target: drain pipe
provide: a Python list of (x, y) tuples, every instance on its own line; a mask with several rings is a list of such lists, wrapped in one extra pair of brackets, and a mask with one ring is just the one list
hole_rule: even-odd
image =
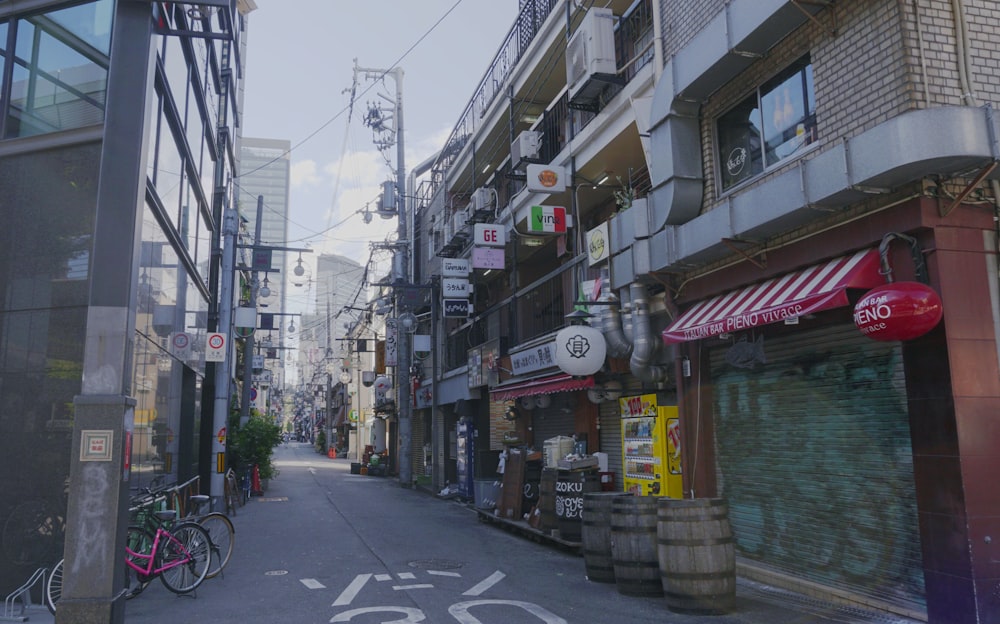
[[(607, 344), (609, 356), (617, 358), (626, 358), (632, 355), (633, 346), (626, 337), (623, 330), (622, 317), (618, 297), (610, 292), (603, 300), (609, 303), (602, 308), (601, 323), (601, 328)], [(630, 306), (626, 305), (626, 314), (630, 313)]]
[(645, 286), (639, 283), (631, 283), (630, 290), (633, 310), (632, 317), (633, 350), (630, 362), (631, 373), (643, 381), (658, 382), (665, 380), (669, 372), (668, 367), (652, 364), (653, 360), (658, 352), (661, 342), (653, 335), (649, 315), (649, 302)]

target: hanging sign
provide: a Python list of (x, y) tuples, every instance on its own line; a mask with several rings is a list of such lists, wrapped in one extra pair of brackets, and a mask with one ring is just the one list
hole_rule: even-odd
[(441, 259), (441, 275), (447, 277), (465, 277), (469, 275), (470, 271), (470, 263), (468, 259), (448, 258)]
[(443, 316), (446, 318), (465, 318), (469, 316), (471, 307), (468, 299), (444, 299), (443, 304)]
[(505, 233), (505, 229), (500, 225), (484, 223), (475, 223), (474, 230), (473, 246), (502, 247), (506, 245)]
[(910, 340), (926, 334), (940, 322), (943, 314), (941, 301), (937, 293), (929, 286), (916, 282), (895, 282), (875, 287), (863, 296), (854, 307), (854, 323), (867, 337), (882, 341), (897, 341)]
[(566, 220), (566, 208), (558, 206), (545, 206), (537, 205), (531, 207), (528, 230), (533, 233), (565, 233), (567, 225)]
[(257, 311), (255, 307), (237, 307), (234, 312), (234, 333), (238, 336), (244, 338), (251, 336), (256, 328), (257, 320)]
[(504, 249), (500, 248), (486, 247), (474, 247), (472, 250), (471, 259), (473, 268), (480, 269), (505, 269), (505, 254)]
[(447, 299), (458, 297), (468, 297), (471, 292), (470, 283), (468, 279), (452, 278), (443, 278), (441, 281), (441, 288), (442, 296)]
[(599, 226), (586, 232), (586, 240), (589, 266), (592, 266), (610, 257), (609, 232), (609, 223), (606, 221)]
[(567, 187), (567, 177), (565, 168), (546, 165), (529, 164), (526, 168), (527, 187), (529, 191), (547, 193), (559, 193), (565, 191)]
[(564, 328), (557, 333), (555, 343), (555, 358), (557, 366), (565, 373), (575, 376), (587, 376), (598, 372), (604, 364), (607, 346), (603, 335), (600, 330), (588, 325), (571, 325)]

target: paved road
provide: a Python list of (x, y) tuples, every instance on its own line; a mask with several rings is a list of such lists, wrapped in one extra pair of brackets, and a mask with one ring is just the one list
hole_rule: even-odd
[[(902, 620), (840, 609), (760, 586), (740, 582), (736, 610), (727, 616), (687, 616), (669, 612), (662, 599), (625, 597), (612, 584), (593, 583), (585, 579), (583, 559), (579, 555), (520, 537), (495, 525), (478, 522), (478, 514), (456, 501), (446, 501), (420, 491), (401, 488), (391, 479), (350, 474), (349, 460), (330, 460), (315, 453), (309, 445), (290, 443), (275, 451), (280, 474), (261, 497), (255, 498), (235, 515), (236, 551), (223, 576), (206, 581), (193, 596), (174, 596), (156, 581), (125, 607), (128, 624), (159, 624), (163, 622), (264, 623), (318, 623), (322, 622), (464, 624), (621, 624), (710, 622), (714, 624), (785, 624), (869, 622), (898, 622)], [(51, 622), (47, 613), (32, 613), (30, 622)]]

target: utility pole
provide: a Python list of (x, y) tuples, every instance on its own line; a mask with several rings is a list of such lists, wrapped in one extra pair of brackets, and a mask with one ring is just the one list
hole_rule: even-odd
[[(250, 414), (250, 396), (253, 383), (253, 355), (255, 340), (256, 320), (254, 320), (254, 331), (245, 339), (244, 350), (244, 364), (243, 383), (241, 399), (240, 423), (241, 427), (248, 422)], [(255, 232), (253, 244), (254, 255), (259, 247), (262, 226), (263, 196), (259, 195), (257, 199), (257, 206)], [(252, 279), (249, 296), (248, 307), (256, 309), (256, 302), (259, 273), (255, 269), (252, 273)], [(251, 264), (256, 264), (253, 259)]]
[[(217, 432), (226, 428), (228, 424), (230, 385), (231, 355), (235, 352), (232, 346), (232, 321), (237, 229), (237, 216), (233, 208), (226, 208), (222, 231), (224, 246), (221, 262), (221, 281), (219, 299), (219, 317), (217, 331), (225, 334), (226, 362), (216, 362), (214, 379), (215, 389), (213, 419), (213, 430)], [(216, 459), (217, 466), (212, 475), (211, 481), (212, 509), (223, 510), (224, 473), (218, 467), (225, 464)], [(213, 454), (218, 458), (220, 453), (225, 454), (228, 435), (220, 440), (220, 436), (214, 434), (212, 444)]]
[[(393, 283), (395, 298), (395, 314), (397, 319), (405, 310), (403, 292), (411, 283), (409, 267), (409, 257), (411, 242), (409, 235), (408, 216), (406, 209), (402, 90), (403, 70), (398, 67), (388, 70), (365, 69), (355, 66), (355, 72), (364, 71), (367, 79), (379, 79), (391, 74), (395, 84), (394, 132), (397, 155), (395, 182), (395, 196), (398, 219), (398, 242), (394, 255)], [(412, 405), (410, 393), (410, 371), (412, 347), (412, 334), (398, 326), (397, 333), (396, 402), (398, 425), (398, 464), (399, 482), (402, 487), (412, 487)], [(371, 107), (365, 121), (376, 132), (389, 131), (384, 125), (385, 119), (378, 107)], [(391, 145), (387, 140), (376, 144), (381, 150)]]

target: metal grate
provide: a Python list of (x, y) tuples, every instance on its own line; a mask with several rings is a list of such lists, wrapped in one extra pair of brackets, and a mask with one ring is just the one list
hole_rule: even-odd
[[(803, 613), (822, 617), (822, 622), (837, 624), (915, 624), (919, 621), (901, 617), (894, 614), (869, 610), (858, 607), (833, 603), (806, 595), (741, 579), (739, 585), (741, 594), (781, 607), (793, 609), (795, 613), (789, 615), (787, 622), (800, 622)], [(772, 621), (771, 624), (783, 624), (778, 621)]]

